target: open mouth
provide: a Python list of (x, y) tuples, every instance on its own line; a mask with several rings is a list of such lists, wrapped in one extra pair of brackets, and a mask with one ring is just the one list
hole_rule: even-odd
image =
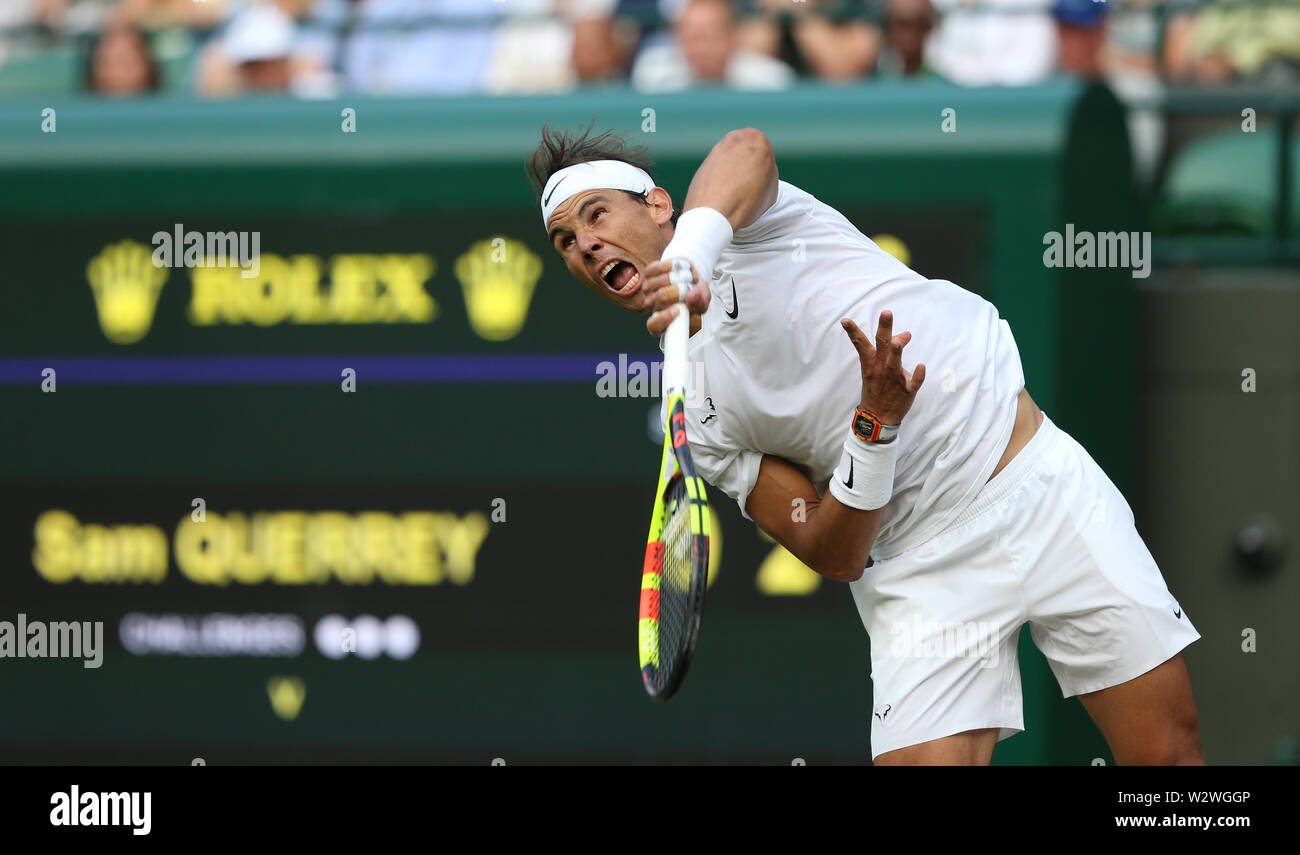
[(633, 293), (639, 288), (641, 281), (639, 273), (634, 265), (626, 261), (614, 259), (608, 262), (601, 268), (600, 273), (601, 278), (607, 286), (618, 295), (625, 296)]

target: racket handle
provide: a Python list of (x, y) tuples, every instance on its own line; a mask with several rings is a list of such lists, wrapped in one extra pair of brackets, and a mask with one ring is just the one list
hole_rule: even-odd
[(687, 376), (689, 329), (689, 311), (684, 301), (684, 297), (693, 284), (693, 280), (689, 262), (674, 259), (669, 281), (677, 287), (680, 299), (677, 305), (679, 309), (678, 315), (669, 325), (665, 333), (664, 347), (663, 386), (663, 393), (667, 398), (675, 393), (684, 393)]

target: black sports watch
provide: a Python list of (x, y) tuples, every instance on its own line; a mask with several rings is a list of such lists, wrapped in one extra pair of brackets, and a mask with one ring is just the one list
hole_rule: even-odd
[(869, 410), (859, 407), (855, 413), (852, 424), (852, 430), (855, 436), (865, 442), (888, 443), (894, 440), (899, 430), (900, 425), (885, 425), (880, 418)]

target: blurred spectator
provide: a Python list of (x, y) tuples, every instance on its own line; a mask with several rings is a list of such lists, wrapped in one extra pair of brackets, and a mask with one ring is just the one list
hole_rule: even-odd
[(484, 82), (484, 91), (492, 93), (521, 93), (566, 92), (581, 83), (596, 84), (625, 79), (641, 31), (659, 22), (653, 0), (504, 0), (501, 7), (508, 17), (496, 30), (492, 55)]
[(877, 68), (877, 74), (887, 78), (915, 77), (926, 78), (935, 78), (939, 76), (926, 64), (924, 53), (926, 41), (935, 27), (935, 12), (930, 0), (888, 0), (885, 28), (885, 44)]
[(1101, 54), (1106, 35), (1108, 4), (1094, 0), (1056, 0), (1053, 12), (1057, 26), (1059, 65), (1060, 71), (1093, 79), (1101, 78), (1102, 73)]
[(502, 13), (502, 5), (488, 0), (357, 0), (352, 4), (350, 33), (343, 39), (339, 61), (347, 90), (371, 94), (451, 94), (481, 92), (492, 57), (496, 29)]
[(567, 92), (576, 85), (577, 79), (572, 61), (573, 39), (573, 22), (568, 19), (568, 3), (564, 0), (503, 0), (502, 8), (507, 17), (497, 30), (484, 81), (484, 91), (493, 94), (526, 94)]
[(115, 11), (120, 9), (119, 0), (0, 0), (0, 29), (4, 29), (4, 21), (9, 20), (11, 15), (18, 15), (23, 25), (37, 24), (49, 31), (63, 35), (81, 36), (102, 30), (111, 20)]
[(362, 0), (305, 0), (307, 6), (297, 17), (298, 21), (295, 51), (301, 57), (303, 62), (329, 81), (323, 88), (336, 91), (341, 88), (342, 44), (354, 25), (357, 17), (354, 7)]
[(10, 12), (16, 12), (21, 16), (37, 21), (51, 29), (59, 29), (69, 13), (69, 6), (88, 5), (104, 7), (105, 11), (115, 0), (92, 0), (92, 2), (77, 4), (69, 0), (8, 0), (8, 2), (0, 5)]
[(971, 9), (964, 0), (934, 0), (940, 16), (939, 24), (926, 45), (926, 60), (940, 75), (963, 85), (1023, 85), (1042, 81), (1055, 71), (1057, 59), (1057, 36), (1055, 24), (1048, 11), (1052, 0), (981, 0), (979, 7)]
[[(65, 12), (65, 0), (0, 0), (0, 65), (4, 62), (12, 49), (21, 49), (24, 44), (46, 39), (51, 31), (60, 33)], [(100, 0), (102, 4), (109, 0)]]
[(614, 0), (614, 16), (633, 22), (644, 34), (666, 29), (678, 17), (687, 0), (625, 0)]
[(125, 97), (155, 92), (160, 88), (160, 70), (151, 55), (147, 38), (140, 30), (127, 26), (112, 26), (100, 35), (92, 38), (88, 47), (83, 82), (86, 91), (114, 97)]
[[(132, 24), (151, 30), (175, 27), (207, 32), (215, 30), (240, 2), (240, 0), (122, 0), (114, 10), (112, 20), (113, 24)], [(55, 0), (53, 2), (86, 4), (88, 0)]]
[(1117, 96), (1128, 106), (1127, 117), (1136, 175), (1146, 184), (1154, 179), (1164, 145), (1165, 121), (1160, 111), (1150, 105), (1160, 97), (1162, 89), (1157, 58), (1161, 35), (1159, 23), (1154, 8), (1157, 0), (1129, 0), (1125, 4), (1111, 9), (1108, 19), (1106, 36), (1101, 55), (1101, 62), (1107, 81)]
[(1292, 84), (1300, 80), (1300, 6), (1274, 3), (1247, 6), (1228, 0), (1216, 0), (1192, 14), (1178, 16), (1170, 22), (1166, 35), (1166, 61), (1170, 75), (1174, 80), (1212, 86), (1236, 82), (1256, 82)]
[(791, 68), (778, 60), (759, 53), (739, 49), (737, 41), (737, 22), (730, 0), (690, 0), (675, 23), (675, 42), (646, 48), (638, 57), (632, 71), (632, 83), (636, 88), (646, 91), (670, 91), (683, 89), (695, 84), (723, 84), (739, 89), (769, 90), (785, 88), (792, 84), (795, 76)]
[(744, 49), (779, 59), (791, 66), (797, 73), (835, 81), (851, 80), (869, 74), (876, 64), (881, 44), (880, 30), (870, 21), (866, 4), (860, 0), (808, 0), (801, 2), (786, 0), (753, 0), (755, 5), (743, 16), (740, 31), (740, 45)]
[(1153, 7), (1159, 0), (1129, 0), (1111, 10), (1102, 51), (1102, 66), (1109, 76), (1136, 76), (1146, 78), (1158, 77), (1158, 49), (1161, 38), (1160, 25)]
[(572, 29), (573, 38), (571, 56), (572, 66), (579, 82), (589, 84), (621, 80), (627, 77), (638, 35), (637, 27), (629, 21), (614, 16), (615, 0), (574, 0), (566, 11), (573, 22)]
[(247, 6), (237, 11), (217, 38), (208, 44), (200, 60), (197, 88), (201, 94), (220, 97), (246, 93), (295, 91), (301, 94), (317, 94), (307, 89), (318, 70), (318, 58), (300, 54), (296, 22), (278, 3), (266, 2)]
[(133, 26), (148, 32), (171, 27), (210, 32), (218, 26), (232, 6), (245, 0), (0, 0), (0, 19), (6, 6), (32, 6), (41, 21), (52, 30), (73, 35), (82, 35), (123, 26)]
[(35, 3), (31, 0), (17, 0), (13, 3), (8, 5), (0, 3), (0, 66), (3, 65), (13, 48), (12, 43), (16, 41), (18, 32), (23, 28), (31, 26), (36, 22)]

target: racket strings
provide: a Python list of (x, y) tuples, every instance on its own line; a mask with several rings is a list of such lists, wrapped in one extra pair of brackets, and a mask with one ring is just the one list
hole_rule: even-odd
[(665, 546), (661, 574), (660, 591), (659, 645), (661, 666), (667, 665), (666, 673), (661, 674), (666, 680), (685, 651), (689, 615), (692, 577), (692, 536), (690, 528), (690, 502), (683, 483), (679, 480), (666, 500), (665, 517), (661, 538)]

